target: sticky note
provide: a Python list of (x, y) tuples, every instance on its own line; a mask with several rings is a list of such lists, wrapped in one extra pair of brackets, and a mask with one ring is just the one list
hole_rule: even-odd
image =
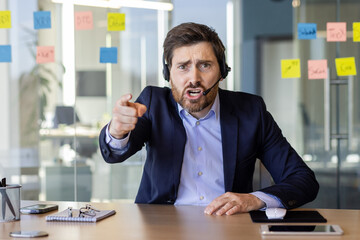
[(354, 22), (353, 25), (353, 41), (356, 42), (360, 42), (360, 22)]
[(346, 41), (347, 36), (346, 35), (346, 22), (328, 22), (327, 25), (327, 41), (331, 42), (335, 42)]
[(100, 50), (100, 63), (117, 63), (118, 53), (117, 47), (113, 47), (107, 48), (105, 47), (101, 47)]
[(298, 39), (316, 39), (317, 35), (317, 24), (313, 23), (298, 23)]
[(0, 11), (0, 28), (11, 28), (11, 12), (9, 11)]
[(348, 58), (336, 58), (335, 60), (337, 75), (340, 76), (344, 76), (355, 75), (357, 74), (356, 70), (355, 59), (354, 57), (350, 57)]
[(78, 30), (86, 30), (93, 29), (93, 15), (91, 11), (87, 12), (75, 12), (75, 18), (74, 16), (75, 24), (75, 29)]
[(53, 46), (39, 46), (37, 47), (36, 62), (39, 63), (47, 63), (54, 62), (55, 60), (55, 56), (54, 58), (55, 52), (55, 47)]
[(38, 11), (33, 13), (34, 21), (34, 29), (47, 29), (51, 28), (51, 12), (49, 11)]
[(285, 59), (281, 60), (281, 72), (282, 78), (300, 78), (301, 76), (300, 63), (300, 59)]
[(9, 45), (0, 45), (0, 62), (11, 62), (11, 46)]
[(325, 59), (321, 59), (323, 60), (308, 60), (308, 79), (326, 79), (328, 74), (327, 67), (327, 60)]
[(125, 29), (125, 14), (119, 13), (108, 13), (107, 19), (108, 21), (108, 31), (124, 31)]

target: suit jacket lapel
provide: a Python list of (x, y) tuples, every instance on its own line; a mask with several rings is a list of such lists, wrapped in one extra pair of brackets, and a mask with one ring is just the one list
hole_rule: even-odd
[(221, 126), (222, 144), (223, 158), (224, 176), (225, 192), (232, 191), (235, 172), (236, 164), (236, 159), (238, 148), (238, 120), (236, 116), (232, 114), (233, 108), (232, 110), (231, 102), (227, 100), (225, 95), (223, 94), (223, 90), (219, 89), (220, 109), (220, 120)]

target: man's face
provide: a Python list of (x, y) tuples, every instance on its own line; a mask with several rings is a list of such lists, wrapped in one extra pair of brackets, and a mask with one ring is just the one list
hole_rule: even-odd
[(173, 51), (173, 55), (170, 72), (170, 81), (174, 98), (180, 105), (192, 115), (198, 118), (204, 117), (210, 109), (216, 97), (218, 86), (216, 86), (204, 97), (203, 92), (210, 88), (221, 76), (218, 62), (213, 50), (212, 45), (208, 42), (201, 42), (196, 44), (177, 48)]

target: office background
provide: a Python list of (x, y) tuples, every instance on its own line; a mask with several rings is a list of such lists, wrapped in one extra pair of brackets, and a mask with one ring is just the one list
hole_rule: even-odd
[[(11, 10), (11, 29), (0, 28), (0, 45), (11, 45), (12, 59), (10, 63), (0, 62), (0, 112), (0, 176), (8, 178), (8, 182), (22, 184), (22, 200), (113, 201), (133, 201), (139, 184), (145, 155), (144, 149), (122, 164), (109, 165), (104, 162), (99, 151), (97, 141), (99, 130), (109, 121), (114, 103), (122, 94), (130, 92), (136, 97), (146, 85), (167, 86), (162, 77), (162, 43), (167, 32), (170, 28), (183, 22), (193, 21), (211, 26), (218, 32), (227, 49), (227, 62), (233, 68), (227, 79), (220, 84), (222, 88), (253, 93), (263, 96), (268, 107), (287, 139), (315, 172), (321, 186), (318, 198), (307, 206), (327, 208), (359, 208), (360, 186), (360, 136), (359, 87), (357, 75), (351, 81), (351, 91), (346, 84), (329, 87), (331, 133), (342, 133), (344, 138), (330, 140), (331, 150), (325, 150), (326, 140), (324, 102), (326, 88), (323, 80), (308, 80), (306, 61), (313, 59), (327, 59), (331, 79), (336, 79), (335, 57), (355, 57), (357, 66), (359, 61), (359, 43), (353, 42), (351, 28), (353, 22), (360, 22), (360, 2), (353, 0), (172, 0), (173, 7), (172, 11), (127, 7), (118, 9), (75, 5), (68, 3), (56, 3), (51, 0), (6, 0), (0, 2), (0, 11)], [(348, 37), (346, 42), (330, 43), (326, 41), (326, 22), (347, 22)], [(281, 79), (280, 60), (298, 58), (301, 62), (301, 78)], [(125, 31), (107, 32), (106, 16), (112, 12), (126, 13)], [(317, 23), (318, 35), (315, 40), (297, 40), (297, 23)], [(34, 54), (37, 46), (55, 46), (55, 63), (37, 64)], [(89, 12), (93, 13), (93, 30), (74, 30), (74, 12)], [(33, 29), (33, 14), (37, 11), (51, 11), (51, 29)], [(118, 47), (118, 62), (114, 64), (100, 63), (100, 47)], [(272, 182), (260, 164), (256, 168), (254, 183), (255, 189)]]

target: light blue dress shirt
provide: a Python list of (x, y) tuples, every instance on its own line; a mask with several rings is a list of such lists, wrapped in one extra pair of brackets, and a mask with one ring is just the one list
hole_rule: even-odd
[(220, 121), (220, 110), (219, 97), (217, 95), (215, 101), (207, 115), (200, 119), (196, 119), (185, 110), (178, 104), (179, 114), (183, 122), (184, 127), (186, 131), (187, 140), (185, 146), (184, 156), (181, 173), (179, 188), (175, 205), (207, 205), (217, 197), (225, 193), (224, 188), (223, 160)]
[[(220, 118), (220, 108), (219, 95), (217, 94), (214, 103), (206, 116), (200, 119), (196, 119), (178, 104), (179, 114), (183, 122), (186, 133), (187, 140), (186, 142), (179, 187), (175, 205), (198, 205), (205, 206), (212, 202), (217, 197), (225, 193), (224, 182), (223, 161)], [(112, 150), (120, 154), (126, 151), (127, 145), (131, 132), (123, 139), (117, 139), (112, 137), (109, 132), (107, 126), (106, 131), (106, 141)], [(279, 200), (274, 196), (259, 191), (251, 193), (266, 203), (266, 207), (283, 207)]]

